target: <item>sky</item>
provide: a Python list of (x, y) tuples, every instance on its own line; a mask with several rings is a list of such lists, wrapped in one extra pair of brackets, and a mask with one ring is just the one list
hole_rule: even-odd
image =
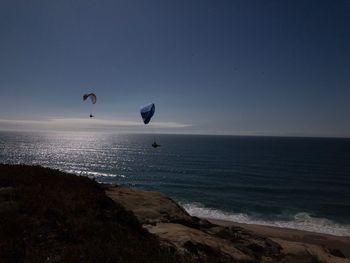
[[(0, 5), (0, 130), (85, 130), (123, 132), (145, 132), (246, 135), (350, 137), (350, 1), (287, 0), (283, 1), (186, 0), (166, 1), (123, 0), (103, 1), (81, 0), (35, 1), (1, 0)], [(156, 112), (149, 125), (143, 125), (139, 111), (140, 107), (151, 102), (156, 104)], [(93, 107), (82, 100), (83, 93), (95, 92), (98, 99)], [(95, 117), (89, 119), (90, 109)]]

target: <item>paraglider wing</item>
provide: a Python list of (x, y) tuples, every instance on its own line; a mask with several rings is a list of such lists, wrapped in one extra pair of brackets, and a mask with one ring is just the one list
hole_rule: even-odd
[(155, 110), (155, 105), (156, 104), (152, 103), (150, 104), (149, 104), (141, 108), (140, 112), (143, 120), (144, 124), (148, 124), (149, 123), (151, 119), (154, 114)]
[(92, 103), (95, 104), (97, 100), (97, 98), (95, 94), (93, 93), (88, 93), (90, 94), (84, 94), (83, 97), (84, 102), (87, 98), (90, 98)]

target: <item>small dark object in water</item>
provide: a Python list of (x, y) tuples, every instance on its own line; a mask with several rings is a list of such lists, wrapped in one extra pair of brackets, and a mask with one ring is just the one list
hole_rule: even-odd
[(91, 113), (90, 115), (90, 118), (94, 117)]
[(162, 146), (158, 144), (154, 141), (154, 144), (153, 142), (152, 147), (156, 148)]

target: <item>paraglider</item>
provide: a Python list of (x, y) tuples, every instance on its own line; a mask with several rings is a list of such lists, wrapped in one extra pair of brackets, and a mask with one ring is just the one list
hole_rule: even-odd
[[(142, 119), (143, 119), (144, 124), (149, 124), (155, 112), (155, 104), (153, 103), (146, 105), (143, 107), (142, 107), (140, 111)], [(159, 143), (158, 145), (154, 139), (154, 144), (153, 142), (152, 147), (156, 148), (160, 146)]]
[(146, 105), (143, 107), (142, 107), (140, 111), (144, 124), (148, 124), (153, 116), (155, 112), (155, 104), (153, 103)]
[[(89, 97), (90, 99), (93, 105), (94, 104), (95, 104), (97, 100), (97, 98), (95, 94), (94, 93), (90, 93), (88, 94), (84, 94), (83, 97), (83, 101), (86, 101)], [(94, 117), (91, 112), (91, 107), (90, 110), (90, 118)]]

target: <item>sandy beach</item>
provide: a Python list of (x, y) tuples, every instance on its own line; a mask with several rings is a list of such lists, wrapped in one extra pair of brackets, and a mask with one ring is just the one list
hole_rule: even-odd
[(212, 223), (224, 226), (234, 226), (241, 227), (262, 236), (270, 238), (277, 241), (282, 240), (317, 245), (333, 250), (339, 250), (348, 258), (350, 258), (350, 237), (346, 237), (336, 236), (300, 230), (261, 225), (238, 223), (229, 221), (214, 219), (207, 219)]

